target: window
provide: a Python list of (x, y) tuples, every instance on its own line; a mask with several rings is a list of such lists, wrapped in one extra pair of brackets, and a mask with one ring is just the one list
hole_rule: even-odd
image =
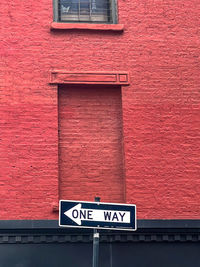
[(54, 21), (61, 22), (68, 22), (75, 23), (73, 22), (84, 23), (98, 23), (113, 24), (117, 23), (116, 9), (116, 5), (115, 0), (54, 0)]

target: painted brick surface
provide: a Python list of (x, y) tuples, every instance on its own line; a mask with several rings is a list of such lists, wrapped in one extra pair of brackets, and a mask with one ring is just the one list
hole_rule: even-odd
[[(142, 0), (128, 1), (118, 0), (119, 23), (124, 25), (124, 32), (77, 30), (69, 30), (49, 31), (52, 20), (52, 1), (28, 1), (22, 0), (8, 1), (2, 0), (0, 4), (0, 15), (1, 19), (0, 34), (0, 123), (1, 127), (0, 138), (0, 219), (55, 219), (57, 215), (52, 208), (58, 202), (58, 144), (57, 87), (49, 84), (49, 70), (54, 69), (62, 69), (70, 71), (130, 71), (131, 86), (122, 88), (122, 104), (123, 122), (126, 202), (138, 204), (138, 218), (189, 218), (199, 218), (200, 211), (199, 146), (199, 102), (200, 66), (199, 59), (200, 55), (199, 44), (200, 4), (198, 0), (183, 1), (161, 0)], [(84, 195), (74, 196), (84, 200)], [(114, 194), (110, 188), (110, 195)]]
[(121, 93), (120, 87), (98, 86), (90, 85), (80, 86), (71, 86), (59, 86), (59, 159), (60, 199), (70, 199), (79, 200), (83, 198), (88, 201), (93, 201), (95, 196), (101, 196), (101, 201), (106, 202), (115, 202), (124, 203), (124, 177), (123, 173), (122, 120)]

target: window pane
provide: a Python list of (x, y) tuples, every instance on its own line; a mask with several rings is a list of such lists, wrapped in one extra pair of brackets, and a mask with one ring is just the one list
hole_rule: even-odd
[(111, 21), (110, 14), (110, 0), (60, 0), (59, 6), (60, 16), (60, 20), (63, 21), (71, 21), (100, 22), (107, 22)]

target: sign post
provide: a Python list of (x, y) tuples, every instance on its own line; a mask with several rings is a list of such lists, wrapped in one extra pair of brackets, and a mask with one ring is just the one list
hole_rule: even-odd
[[(93, 233), (93, 267), (98, 267), (99, 257), (99, 237), (100, 239), (99, 233), (96, 228), (95, 230), (94, 228)], [(99, 197), (95, 197), (95, 202), (100, 202), (100, 198)]]
[(99, 197), (95, 197), (95, 202), (74, 201), (66, 200), (60, 200), (59, 207), (59, 226), (64, 227), (92, 228), (94, 229), (93, 234), (93, 267), (98, 267), (99, 255), (99, 234), (98, 229), (120, 230), (133, 231), (137, 230), (136, 221), (136, 205), (128, 204), (105, 203), (101, 202)]

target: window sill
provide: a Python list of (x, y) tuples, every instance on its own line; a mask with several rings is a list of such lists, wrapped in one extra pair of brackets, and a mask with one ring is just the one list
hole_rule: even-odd
[(112, 31), (117, 31), (119, 32), (124, 30), (124, 25), (122, 24), (98, 24), (80, 23), (68, 23), (56, 22), (52, 22), (51, 25), (51, 30), (95, 30)]

